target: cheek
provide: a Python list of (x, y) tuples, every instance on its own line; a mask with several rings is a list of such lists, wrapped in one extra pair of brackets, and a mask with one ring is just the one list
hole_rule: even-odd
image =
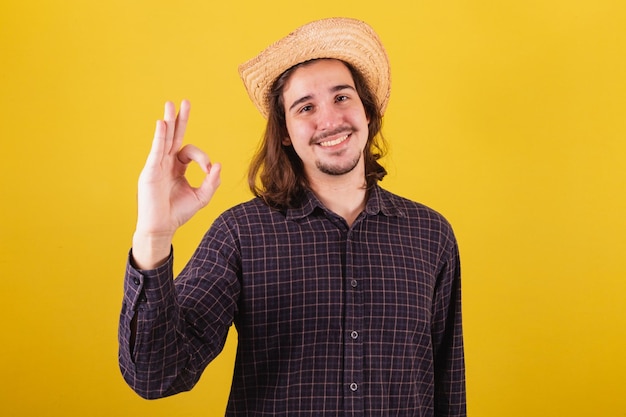
[(364, 110), (362, 110), (360, 114), (360, 116), (363, 121), (366, 125), (369, 125), (370, 119), (368, 115), (366, 114)]
[(286, 125), (288, 134), (290, 139), (291, 143), (296, 143), (301, 142), (304, 140), (308, 141), (310, 138), (312, 130), (308, 124), (306, 123), (294, 121), (287, 121)]
[(361, 106), (356, 106), (352, 108), (346, 114), (346, 118), (353, 124), (361, 126), (362, 125), (369, 125), (369, 118), (365, 112), (364, 108)]

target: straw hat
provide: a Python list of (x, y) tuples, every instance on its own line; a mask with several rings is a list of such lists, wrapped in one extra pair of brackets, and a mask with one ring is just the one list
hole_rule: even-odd
[(269, 92), (275, 80), (285, 71), (295, 65), (309, 60), (321, 58), (332, 58), (341, 60), (350, 64), (363, 75), (369, 87), (377, 98), (380, 106), (381, 116), (384, 112), (390, 95), (390, 70), (388, 56), (378, 36), (370, 26), (359, 20), (348, 18), (330, 18), (312, 22), (300, 27), (285, 37), (272, 44), (255, 57), (239, 66), (239, 73), (251, 99), (265, 119), (269, 115)]

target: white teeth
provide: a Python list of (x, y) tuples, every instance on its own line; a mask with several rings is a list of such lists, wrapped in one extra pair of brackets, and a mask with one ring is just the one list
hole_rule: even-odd
[(324, 147), (328, 147), (337, 145), (347, 139), (348, 135), (345, 135), (343, 136), (331, 141), (328, 141), (319, 143), (319, 145), (323, 146)]

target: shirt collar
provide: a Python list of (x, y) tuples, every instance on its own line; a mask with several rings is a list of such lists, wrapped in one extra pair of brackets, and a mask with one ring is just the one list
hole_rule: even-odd
[[(392, 197), (392, 194), (376, 185), (370, 191), (364, 212), (368, 215), (373, 216), (380, 214), (390, 217), (404, 217), (405, 213), (398, 205)], [(299, 207), (291, 208), (286, 211), (286, 218), (292, 220), (301, 219), (311, 215), (316, 208), (323, 210), (327, 210), (323, 204), (319, 200), (312, 191), (306, 190)]]

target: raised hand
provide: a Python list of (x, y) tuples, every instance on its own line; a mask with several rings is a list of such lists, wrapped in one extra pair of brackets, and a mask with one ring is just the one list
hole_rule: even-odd
[[(171, 244), (175, 231), (192, 217), (195, 213), (208, 204), (220, 183), (220, 164), (211, 164), (207, 155), (195, 146), (187, 145), (181, 148), (189, 116), (190, 104), (185, 100), (181, 104), (178, 116), (173, 102), (165, 103), (164, 119), (157, 121), (152, 147), (138, 181), (138, 214), (136, 230), (133, 239), (133, 256), (136, 266), (143, 269), (153, 268), (163, 261), (169, 254)], [(191, 187), (185, 176), (186, 168), (193, 162), (197, 163), (206, 175), (199, 187)]]

